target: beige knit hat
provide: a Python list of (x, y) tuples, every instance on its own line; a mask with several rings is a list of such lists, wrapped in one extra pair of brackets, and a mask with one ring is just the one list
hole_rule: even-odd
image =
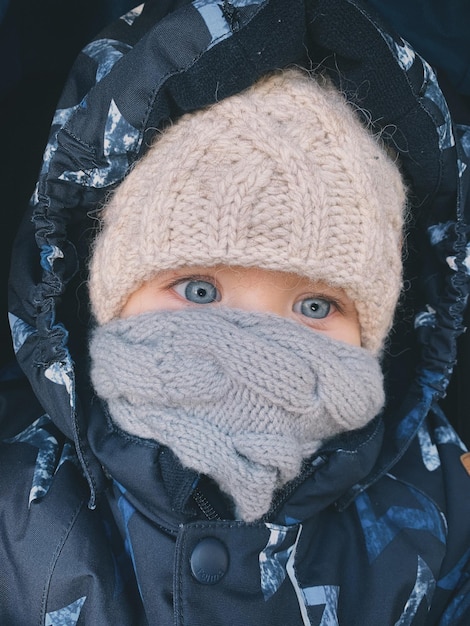
[(401, 254), (405, 191), (399, 170), (377, 140), (362, 125), (339, 91), (322, 78), (314, 79), (305, 71), (290, 69), (264, 77), (251, 88), (203, 110), (183, 116), (160, 137), (119, 186), (104, 211), (102, 229), (95, 242), (90, 269), (90, 293), (92, 309), (99, 325), (117, 317), (130, 294), (159, 271), (186, 266), (237, 265), (296, 273), (343, 289), (357, 306), (363, 347), (378, 354), (390, 328), (401, 285)]

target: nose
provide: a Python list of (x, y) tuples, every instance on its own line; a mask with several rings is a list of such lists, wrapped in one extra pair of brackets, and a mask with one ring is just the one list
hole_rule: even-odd
[(231, 294), (230, 301), (226, 303), (231, 307), (249, 311), (268, 313), (272, 313), (286, 317), (289, 315), (289, 311), (287, 294), (278, 288), (261, 282), (244, 289), (237, 289)]

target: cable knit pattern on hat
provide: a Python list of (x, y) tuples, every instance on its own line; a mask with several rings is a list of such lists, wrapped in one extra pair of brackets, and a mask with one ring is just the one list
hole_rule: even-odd
[(337, 433), (362, 427), (380, 411), (384, 400), (381, 370), (377, 359), (364, 349), (331, 339), (296, 322), (271, 314), (254, 313), (217, 306), (147, 313), (113, 321), (96, 329), (91, 342), (92, 380), (98, 395), (107, 402), (112, 419), (125, 431), (138, 436), (153, 439), (171, 448), (184, 465), (213, 478), (235, 500), (239, 517), (247, 521), (258, 519), (269, 510), (274, 491), (299, 474), (302, 461), (316, 451), (323, 440)]
[(357, 308), (364, 347), (377, 354), (390, 328), (401, 285), (401, 242), (405, 190), (397, 167), (376, 140), (360, 123), (355, 112), (332, 85), (294, 68), (265, 77), (253, 87), (201, 111), (185, 115), (162, 134), (118, 188), (104, 212), (102, 231), (97, 238), (91, 263), (90, 292), (93, 311), (100, 325), (117, 316), (131, 293), (160, 270), (188, 266), (224, 264), (246, 266), (297, 273), (344, 289)]

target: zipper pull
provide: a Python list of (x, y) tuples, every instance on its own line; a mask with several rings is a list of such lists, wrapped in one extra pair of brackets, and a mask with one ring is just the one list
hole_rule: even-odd
[(196, 504), (207, 520), (211, 521), (223, 519), (220, 516), (205, 496), (197, 487), (192, 493), (192, 497)]

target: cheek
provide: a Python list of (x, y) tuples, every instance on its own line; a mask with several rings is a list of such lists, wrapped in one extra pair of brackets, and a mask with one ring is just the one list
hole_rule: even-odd
[(317, 320), (313, 319), (306, 321), (306, 318), (298, 314), (293, 318), (298, 322), (300, 322), (312, 330), (312, 332), (318, 332), (332, 339), (341, 341), (350, 345), (358, 347), (362, 346), (360, 326), (355, 312), (349, 312), (343, 315), (337, 311), (325, 318)]
[(343, 317), (338, 315), (325, 319), (323, 324), (319, 324), (315, 326), (309, 325), (312, 329), (313, 332), (319, 332), (332, 339), (344, 342), (350, 345), (358, 347), (362, 346), (360, 326), (356, 319), (347, 317)]
[(357, 320), (343, 319), (338, 321), (334, 328), (328, 333), (330, 337), (340, 340), (351, 345), (359, 347), (362, 345), (360, 328)]
[(153, 311), (164, 310), (177, 310), (187, 306), (180, 300), (177, 295), (168, 290), (151, 289), (145, 286), (131, 294), (120, 314), (120, 318), (125, 318), (130, 316)]

